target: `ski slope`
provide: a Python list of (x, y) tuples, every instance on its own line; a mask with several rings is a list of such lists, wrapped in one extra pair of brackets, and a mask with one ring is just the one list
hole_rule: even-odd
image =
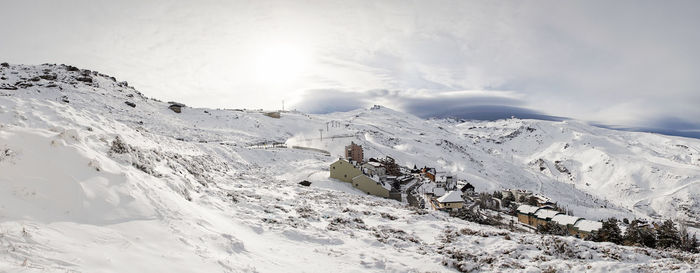
[[(352, 140), (364, 147), (366, 157), (392, 156), (402, 165), (432, 166), (472, 182), (478, 192), (517, 188), (542, 193), (583, 217), (594, 219), (609, 217), (671, 218), (699, 223), (700, 141), (693, 139), (601, 129), (575, 121), (557, 122), (513, 119), (490, 122), (422, 119), (383, 107), (320, 115), (284, 111), (279, 119), (269, 117), (259, 110), (184, 108), (178, 114), (167, 108), (171, 104), (148, 98), (124, 82), (95, 72), (59, 65), (9, 65), (0, 69), (0, 272), (66, 271), (71, 272), (314, 272), (331, 270), (339, 272), (448, 272), (478, 269), (485, 271), (536, 271), (547, 270), (600, 272), (645, 270), (693, 272), (700, 264), (700, 256), (588, 242), (578, 239), (513, 232), (462, 221), (440, 212), (414, 210), (398, 202), (365, 195), (346, 184), (328, 179), (328, 166), (342, 154), (342, 148)], [(326, 151), (283, 148), (250, 148), (274, 142)], [(310, 188), (297, 185), (302, 179), (312, 181)]]

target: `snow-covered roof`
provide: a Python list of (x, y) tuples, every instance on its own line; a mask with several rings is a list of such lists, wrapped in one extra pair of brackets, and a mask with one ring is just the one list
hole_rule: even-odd
[(377, 162), (376, 162), (370, 161), (372, 162), (367, 162), (366, 164), (376, 167), (383, 167), (381, 163)]
[(540, 208), (532, 206), (528, 205), (520, 205), (517, 209), (518, 212), (525, 214), (531, 214), (536, 212), (536, 211)]
[(586, 219), (579, 221), (573, 226), (580, 231), (589, 232), (596, 231), (602, 228), (602, 223), (597, 221), (585, 220)]
[(433, 194), (436, 196), (443, 196), (445, 193), (445, 189), (440, 187), (437, 187), (433, 189)]
[(533, 196), (535, 196), (538, 200), (540, 203), (551, 202), (551, 199), (543, 195), (539, 194), (533, 194)]
[(561, 225), (573, 225), (578, 221), (584, 218), (561, 214), (560, 214), (553, 217), (552, 218), (552, 222), (554, 222)]
[(388, 183), (383, 182), (379, 183), (382, 187), (390, 191), (391, 191), (392, 188), (390, 184)]
[(535, 213), (535, 215), (537, 218), (546, 219), (550, 219), (552, 218), (558, 214), (562, 213), (561, 212), (553, 210), (547, 209), (541, 209)]
[(461, 196), (461, 192), (457, 191), (450, 191), (441, 197), (437, 199), (438, 202), (443, 203), (449, 203), (462, 202), (464, 201)]

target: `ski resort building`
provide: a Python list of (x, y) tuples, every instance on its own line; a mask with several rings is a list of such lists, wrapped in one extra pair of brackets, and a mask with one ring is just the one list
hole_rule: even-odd
[[(379, 175), (375, 173), (369, 173), (368, 170), (355, 161), (351, 160), (346, 160), (341, 158), (330, 165), (330, 177), (342, 181), (351, 183), (353, 187), (369, 194), (386, 198), (389, 198), (392, 188), (389, 182), (384, 179)], [(394, 194), (393, 197), (400, 201), (401, 197)], [(372, 172), (376, 172), (378, 170), (374, 168)]]
[(559, 215), (554, 216), (551, 221), (551, 222), (559, 225), (565, 228), (572, 235), (576, 235), (574, 227), (577, 222), (583, 220), (583, 218), (563, 214), (559, 214)]
[[(370, 158), (367, 162), (363, 161), (363, 151), (361, 146), (351, 142), (344, 150), (345, 158), (341, 158), (330, 164), (330, 177), (341, 181), (348, 182), (354, 187), (368, 194), (401, 201), (409, 195), (408, 191), (425, 195), (426, 201), (433, 200), (439, 197), (444, 197), (445, 202), (437, 202), (434, 207), (442, 209), (458, 209), (462, 207), (462, 193), (458, 191), (452, 195), (457, 195), (458, 199), (454, 196), (447, 198), (445, 192), (457, 189), (457, 182), (453, 176), (442, 173), (438, 176), (435, 168), (425, 167), (419, 171), (414, 165), (413, 170), (399, 166), (389, 155), (384, 159), (378, 159)], [(414, 195), (413, 200), (417, 200)]]
[(386, 175), (386, 169), (381, 163), (373, 161), (371, 161), (363, 164), (362, 166), (366, 173), (370, 174), (371, 175), (377, 175), (382, 176)]
[(462, 186), (461, 190), (463, 193), (464, 194), (470, 194), (474, 193), (475, 189), (474, 186), (469, 183), (467, 183), (463, 186)]
[(382, 181), (379, 176), (375, 175), (368, 176), (368, 175), (363, 174), (355, 177), (352, 180), (353, 187), (358, 189), (369, 194), (386, 198), (389, 198), (391, 189), (391, 187), (389, 184)]
[(539, 209), (534, 213), (535, 219), (534, 225), (535, 227), (546, 224), (547, 223), (553, 220), (552, 219), (552, 218), (563, 213), (560, 212), (555, 210), (547, 209)]
[(461, 191), (451, 191), (436, 199), (438, 208), (434, 209), (457, 210), (463, 208), (464, 201), (461, 195)]
[(456, 187), (456, 184), (454, 179), (452, 175), (448, 175), (443, 173), (439, 173), (435, 179), (435, 181), (438, 187), (440, 187), (448, 189), (452, 189)]
[(349, 160), (353, 160), (357, 162), (363, 162), (364, 158), (362, 146), (358, 145), (353, 142), (351, 142), (351, 144), (345, 147), (345, 154), (344, 152), (345, 157)]
[(577, 236), (581, 238), (582, 238), (592, 233), (596, 232), (602, 228), (602, 223), (598, 221), (593, 221), (584, 219), (579, 221), (574, 225), (574, 231), (573, 235)]
[(352, 179), (355, 177), (363, 174), (356, 161), (349, 161), (344, 159), (340, 159), (330, 165), (330, 177), (336, 179), (346, 182), (352, 182)]
[(422, 174), (429, 179), (434, 182), (435, 182), (436, 176), (436, 170), (435, 168), (431, 168), (425, 167), (421, 170), (421, 174)]
[(519, 222), (532, 226), (536, 226), (536, 218), (535, 213), (542, 208), (528, 205), (522, 205), (517, 208), (517, 215)]
[(525, 198), (526, 199), (532, 196), (532, 192), (526, 190), (516, 189), (506, 189), (501, 191), (503, 197), (511, 196), (517, 201), (521, 200), (521, 198)]
[(566, 215), (558, 211), (549, 209), (546, 207), (538, 207), (527, 205), (522, 205), (517, 208), (517, 216), (519, 222), (535, 227), (549, 223), (554, 223), (566, 228), (570, 234), (579, 237), (584, 237), (592, 233), (597, 232), (602, 227), (602, 223), (598, 221), (593, 221), (578, 217)]

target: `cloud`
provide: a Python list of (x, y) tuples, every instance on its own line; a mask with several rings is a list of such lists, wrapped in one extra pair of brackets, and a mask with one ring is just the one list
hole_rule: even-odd
[(296, 109), (312, 113), (327, 113), (347, 111), (359, 108), (365, 108), (374, 104), (380, 104), (424, 118), (451, 118), (489, 120), (509, 118), (513, 116), (526, 119), (562, 120), (562, 118), (549, 115), (520, 106), (524, 104), (516, 93), (504, 91), (456, 91), (444, 92), (412, 91), (369, 90), (364, 92), (353, 92), (327, 89), (325, 90), (309, 90), (303, 93), (301, 101), (293, 105)]
[(367, 106), (372, 96), (367, 93), (361, 93), (327, 89), (323, 90), (320, 90), (307, 90), (304, 94), (302, 100), (292, 105), (292, 108), (309, 113), (323, 114), (337, 112), (344, 112), (360, 108), (363, 108)]
[[(565, 120), (570, 118), (549, 114), (526, 107), (526, 101), (522, 99), (522, 94), (510, 91), (487, 91), (479, 90), (440, 92), (420, 91), (401, 91), (381, 89), (357, 92), (329, 89), (322, 90), (308, 90), (302, 93), (299, 100), (291, 106), (295, 109), (311, 113), (322, 114), (336, 112), (341, 112), (370, 107), (375, 104), (379, 104), (424, 118), (453, 118), (471, 120), (495, 120), (513, 117), (524, 119), (533, 119), (557, 121)], [(667, 117), (660, 116), (649, 120), (641, 121), (626, 120), (631, 124), (644, 124), (644, 126), (629, 126), (616, 123), (590, 122), (592, 125), (604, 128), (628, 131), (650, 132), (685, 137), (700, 138), (700, 123), (685, 118)], [(613, 113), (617, 110), (613, 109), (605, 113)]]
[[(74, 0), (69, 5), (48, 1), (16, 1), (0, 8), (0, 17), (17, 24), (0, 29), (0, 56), (13, 63), (68, 63), (106, 73), (130, 82), (148, 96), (180, 101), (196, 106), (239, 108), (279, 108), (281, 100), (297, 100), (299, 107), (322, 112), (343, 110), (378, 103), (424, 116), (500, 116), (492, 113), (521, 116), (562, 116), (586, 121), (637, 128), (697, 129), (696, 117), (700, 117), (700, 78), (696, 75), (700, 68), (700, 33), (696, 29), (700, 22), (697, 12), (700, 1), (647, 2), (629, 1), (540, 1), (526, 4), (516, 1), (332, 1), (304, 2), (275, 0), (263, 1), (102, 1)], [(294, 84), (270, 86), (272, 76), (251, 75), (254, 57), (269, 46), (291, 42), (306, 49), (310, 54), (309, 65)], [(685, 123), (668, 122), (674, 119), (689, 120)]]

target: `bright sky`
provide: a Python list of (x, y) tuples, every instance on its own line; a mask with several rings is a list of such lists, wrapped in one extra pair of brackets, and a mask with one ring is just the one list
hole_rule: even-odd
[(700, 3), (696, 1), (212, 1), (12, 1), (0, 0), (3, 25), (0, 29), (0, 61), (29, 64), (64, 63), (99, 71), (127, 81), (148, 96), (205, 107), (279, 109), (283, 99), (288, 106), (311, 112), (345, 110), (377, 103), (422, 116), (470, 115), (480, 111), (500, 111), (568, 117), (611, 125), (700, 131)]

